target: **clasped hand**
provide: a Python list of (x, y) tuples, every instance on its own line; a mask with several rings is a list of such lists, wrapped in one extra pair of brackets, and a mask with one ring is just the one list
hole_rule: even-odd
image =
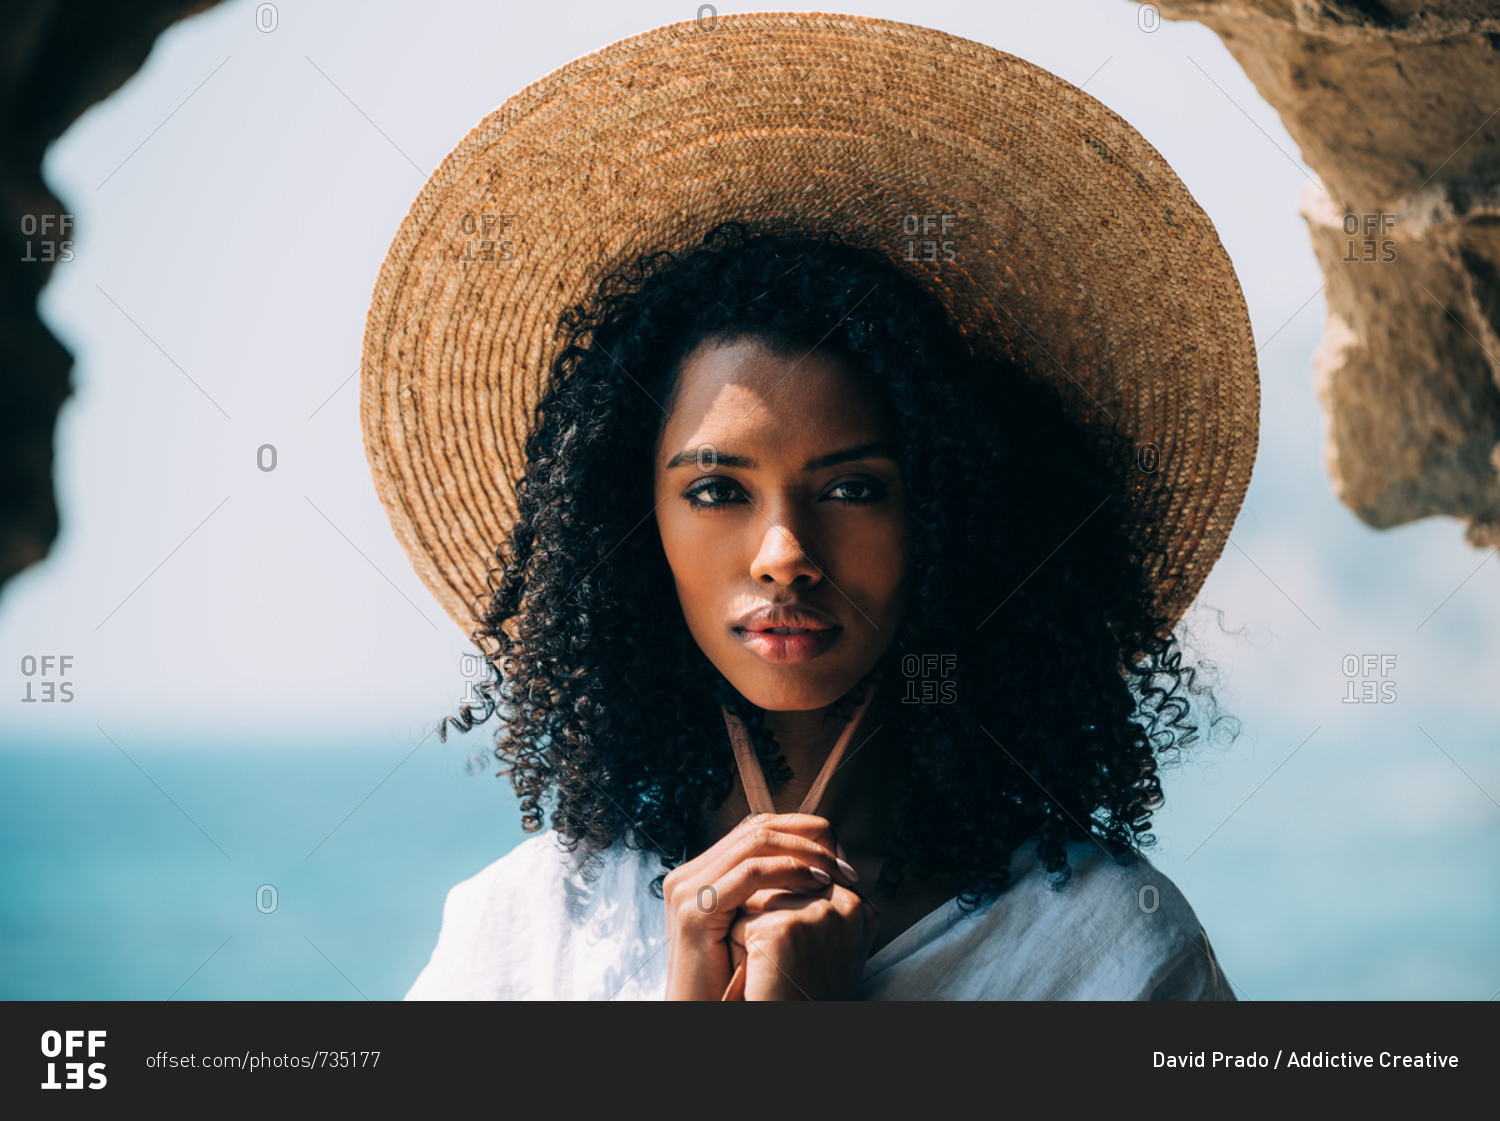
[(852, 869), (841, 868), (838, 844), (826, 819), (809, 814), (752, 814), (702, 854), (668, 873), (663, 884), (670, 946), (666, 999), (721, 999), (740, 961), (745, 961), (744, 1000), (850, 999), (854, 996), (877, 930), (877, 909), (853, 891)]

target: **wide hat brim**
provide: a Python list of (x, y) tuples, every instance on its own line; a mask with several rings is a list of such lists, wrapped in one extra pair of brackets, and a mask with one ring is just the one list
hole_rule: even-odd
[(488, 574), (513, 521), (527, 433), (559, 346), (558, 316), (644, 251), (684, 251), (726, 219), (773, 232), (838, 230), (846, 240), (877, 250), (942, 300), (972, 346), (1015, 361), (1028, 376), (1046, 381), (1125, 480), (1111, 510), (1146, 559), (1159, 613), (1175, 624), (1193, 600), (1225, 543), (1249, 484), (1258, 439), (1259, 381), (1249, 315), (1231, 263), (1210, 221), (1163, 158), (1132, 127), (1093, 97), (1036, 65), (985, 45), (915, 25), (865, 17), (814, 13), (749, 13), (671, 24), (609, 45), (543, 76), (484, 117), (433, 173), (398, 230), (378, 276), (363, 343), (360, 420), (377, 493), (418, 574), (455, 622), (472, 636), (489, 598)]

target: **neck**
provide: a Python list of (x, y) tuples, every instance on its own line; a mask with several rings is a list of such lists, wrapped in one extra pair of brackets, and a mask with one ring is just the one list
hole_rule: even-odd
[[(775, 737), (785, 759), (794, 776), (773, 795), (778, 809), (784, 812), (797, 807), (808, 792), (844, 729), (846, 721), (830, 706), (822, 709), (806, 711), (766, 711), (764, 724)], [(834, 787), (847, 777), (846, 772), (852, 768), (851, 755), (857, 760), (874, 743), (863, 743), (876, 726), (867, 716), (846, 749), (843, 761), (851, 765), (841, 767), (825, 791), (818, 808), (819, 813), (826, 810), (835, 793)]]
[[(896, 741), (892, 728), (883, 727), (877, 706), (867, 713), (851, 739), (814, 812), (830, 821), (840, 840), (851, 853), (863, 849), (883, 851), (888, 842), (893, 812)], [(771, 792), (777, 812), (794, 812), (814, 783), (847, 723), (833, 706), (807, 711), (765, 711), (764, 719), (793, 774), (789, 782)], [(750, 811), (742, 786), (738, 783), (717, 816), (721, 836)]]

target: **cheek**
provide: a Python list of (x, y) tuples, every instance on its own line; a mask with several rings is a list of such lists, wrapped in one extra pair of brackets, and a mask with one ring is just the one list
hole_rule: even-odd
[(699, 624), (720, 614), (727, 585), (725, 568), (729, 553), (721, 536), (717, 538), (704, 527), (696, 524), (691, 512), (667, 512), (664, 504), (658, 514), (658, 524), (664, 552), (671, 570), (684, 616), (695, 633)]
[(872, 606), (889, 618), (899, 614), (905, 607), (904, 601), (909, 594), (909, 577), (910, 559), (904, 519), (894, 519), (873, 524), (849, 541), (848, 568), (853, 583), (861, 589)]

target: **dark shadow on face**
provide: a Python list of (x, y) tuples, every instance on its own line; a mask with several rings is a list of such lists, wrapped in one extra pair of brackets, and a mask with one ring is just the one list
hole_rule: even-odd
[[(830, 706), (860, 681), (892, 646), (910, 599), (907, 499), (897, 460), (897, 417), (883, 389), (846, 357), (823, 351), (780, 353), (760, 337), (741, 336), (733, 340), (708, 339), (684, 358), (655, 457), (655, 517), (688, 628), (707, 657), (748, 701), (768, 711), (805, 711)], [(776, 622), (746, 618), (770, 605), (803, 608), (817, 615), (781, 634), (765, 629)]]

